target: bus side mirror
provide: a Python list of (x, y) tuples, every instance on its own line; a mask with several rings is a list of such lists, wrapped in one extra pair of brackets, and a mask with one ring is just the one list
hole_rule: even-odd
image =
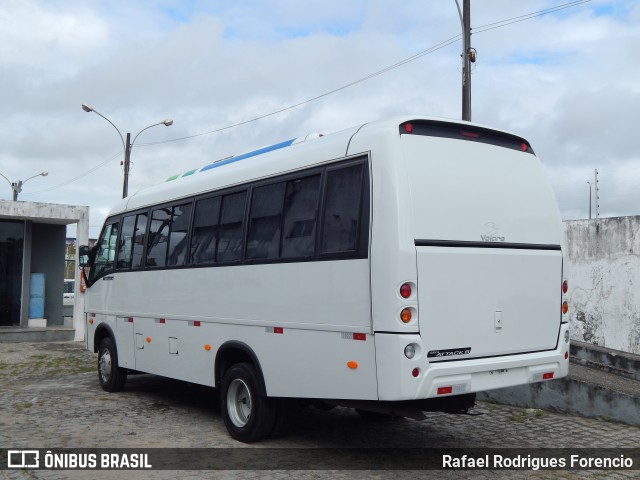
[(84, 245), (79, 247), (79, 265), (80, 267), (84, 267), (89, 266), (91, 251), (90, 247)]

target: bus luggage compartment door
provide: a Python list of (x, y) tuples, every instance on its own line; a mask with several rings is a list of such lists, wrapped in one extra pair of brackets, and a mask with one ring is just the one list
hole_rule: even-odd
[(562, 255), (559, 250), (417, 246), (419, 316), (420, 330), (430, 362), (504, 355), (553, 349), (556, 345), (560, 326)]

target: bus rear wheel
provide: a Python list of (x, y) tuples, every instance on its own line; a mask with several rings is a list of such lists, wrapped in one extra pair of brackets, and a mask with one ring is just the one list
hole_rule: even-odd
[(221, 412), (226, 427), (231, 436), (237, 440), (246, 443), (256, 442), (264, 439), (271, 433), (275, 420), (275, 408), (273, 400), (260, 394), (259, 387), (259, 377), (253, 366), (248, 363), (239, 363), (232, 366), (224, 373), (221, 386)]
[(127, 373), (126, 369), (118, 367), (117, 349), (113, 340), (111, 337), (104, 337), (100, 343), (98, 353), (98, 376), (102, 389), (108, 392), (114, 392), (121, 391), (124, 387), (127, 377)]

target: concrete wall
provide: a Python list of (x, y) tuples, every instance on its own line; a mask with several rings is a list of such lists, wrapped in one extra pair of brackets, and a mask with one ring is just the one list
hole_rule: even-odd
[(573, 339), (632, 353), (640, 354), (640, 216), (606, 218), (597, 220), (577, 220), (564, 222), (567, 251), (565, 259), (565, 276), (569, 282), (569, 302), (571, 315), (570, 330)]

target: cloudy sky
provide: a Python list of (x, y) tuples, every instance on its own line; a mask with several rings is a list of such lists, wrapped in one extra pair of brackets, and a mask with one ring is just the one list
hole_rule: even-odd
[[(321, 2), (294, 0), (228, 1), (201, 0), (0, 0), (0, 173), (14, 182), (48, 170), (49, 176), (29, 179), (18, 199), (91, 206), (90, 235), (95, 238), (110, 207), (121, 198), (123, 145), (115, 129), (96, 114), (83, 112), (80, 105), (86, 102), (117, 125), (124, 136), (171, 117), (175, 125), (154, 127), (139, 135), (132, 152), (130, 193), (175, 174), (228, 156), (313, 132), (328, 133), (393, 114), (414, 113), (460, 119), (461, 40), (346, 88), (340, 88), (455, 38), (462, 31), (455, 0), (325, 0)], [(598, 168), (601, 216), (640, 215), (640, 155), (635, 149), (640, 101), (640, 2), (631, 0), (553, 1), (471, 0), (472, 45), (479, 54), (472, 73), (472, 120), (521, 134), (530, 140), (550, 176), (564, 220), (588, 217), (589, 184)], [(11, 186), (0, 177), (0, 200), (11, 200)], [(228, 127), (296, 105), (302, 105), (237, 127)], [(531, 18), (524, 15), (564, 6), (556, 11)]]

